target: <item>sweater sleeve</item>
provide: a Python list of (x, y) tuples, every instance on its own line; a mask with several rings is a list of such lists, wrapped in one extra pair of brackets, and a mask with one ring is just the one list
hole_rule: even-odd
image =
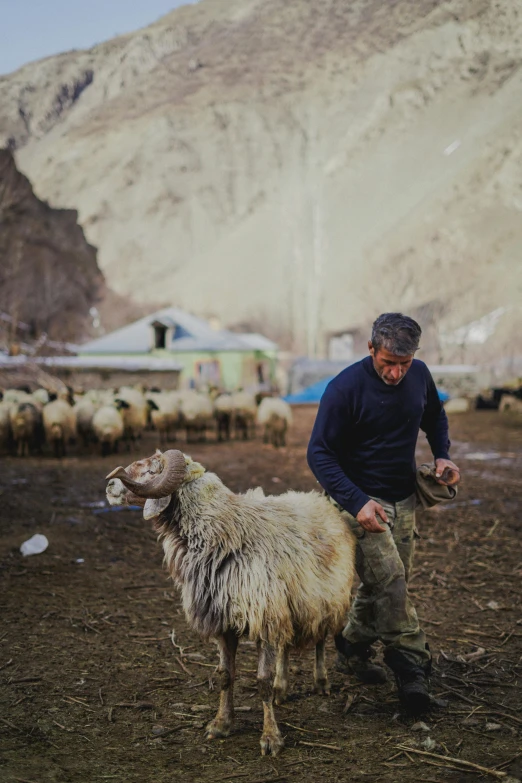
[(432, 377), (427, 368), (426, 371), (428, 376), (427, 383), (427, 401), (423, 416), (421, 420), (420, 427), (426, 434), (431, 450), (435, 459), (450, 459), (449, 453), (450, 445), (449, 433), (447, 416), (438, 395), (436, 387)]
[(347, 511), (355, 517), (370, 498), (349, 479), (341, 467), (338, 455), (349, 440), (353, 422), (351, 407), (344, 394), (330, 383), (322, 397), (307, 452), (308, 464), (315, 477), (328, 494)]

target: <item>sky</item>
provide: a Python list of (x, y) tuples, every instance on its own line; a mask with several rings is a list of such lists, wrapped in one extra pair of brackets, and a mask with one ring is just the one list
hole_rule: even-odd
[(150, 24), (173, 9), (195, 0), (0, 0), (0, 74), (5, 74), (17, 69), (28, 62), (69, 50), (87, 48), (121, 34), (130, 32)]

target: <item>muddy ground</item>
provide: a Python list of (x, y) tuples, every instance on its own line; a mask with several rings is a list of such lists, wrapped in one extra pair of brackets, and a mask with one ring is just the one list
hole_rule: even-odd
[[(449, 704), (425, 721), (430, 731), (414, 731), (414, 721), (401, 714), (393, 685), (364, 687), (333, 670), (335, 654), (329, 641), (332, 695), (328, 698), (312, 695), (312, 653), (292, 658), (292, 699), (277, 711), (287, 747), (278, 759), (262, 758), (259, 752), (262, 713), (255, 688), (255, 650), (249, 643), (240, 646), (236, 702), (239, 707), (234, 734), (226, 740), (205, 742), (203, 729), (216, 707), (214, 645), (204, 644), (187, 628), (174, 590), (162, 568), (162, 555), (149, 526), (136, 511), (101, 513), (87, 505), (104, 499), (104, 476), (120, 460), (83, 455), (56, 461), (50, 457), (2, 460), (0, 562), (1, 614), (0, 641), (0, 781), (95, 783), (103, 781), (153, 783), (168, 781), (374, 781), (391, 782), (495, 780), (495, 776), (414, 752), (431, 747), (428, 736), (437, 744), (430, 752), (522, 776), (521, 736), (522, 626), (521, 614), (522, 427), (505, 422), (498, 413), (485, 411), (452, 417), (453, 458), (463, 469), (462, 486), (455, 505), (423, 514), (417, 523), (421, 534), (411, 588), (434, 654), (433, 692)], [(236, 492), (259, 484), (268, 492), (313, 489), (315, 484), (306, 464), (305, 449), (316, 410), (312, 407), (298, 408), (288, 447), (277, 451), (259, 442), (194, 445), (184, 449), (219, 475)], [(23, 559), (17, 547), (35, 532), (45, 533), (51, 543), (45, 554)], [(153, 452), (154, 433), (147, 434), (138, 451), (123, 462)], [(401, 752), (399, 745), (409, 745), (413, 751)], [(419, 458), (428, 455), (422, 443)]]

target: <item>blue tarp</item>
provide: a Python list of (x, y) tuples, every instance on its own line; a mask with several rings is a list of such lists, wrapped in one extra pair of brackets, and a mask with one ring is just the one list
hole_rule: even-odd
[(334, 376), (332, 376), (321, 380), (307, 387), (300, 392), (289, 395), (284, 398), (288, 403), (318, 403), (320, 400), (328, 384)]
[[(333, 378), (333, 376), (321, 380), (307, 387), (300, 392), (288, 395), (284, 398), (287, 403), (294, 404), (319, 403), (324, 392), (328, 384)], [(440, 389), (437, 389), (439, 398), (442, 402), (446, 402), (451, 397), (448, 393)]]

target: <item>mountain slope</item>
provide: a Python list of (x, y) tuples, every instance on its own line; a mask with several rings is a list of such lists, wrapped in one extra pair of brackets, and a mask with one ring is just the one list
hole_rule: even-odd
[(9, 151), (0, 149), (0, 311), (15, 324), (19, 321), (27, 325), (26, 338), (34, 340), (44, 333), (52, 339), (60, 341), (76, 340), (88, 333), (85, 328), (91, 307), (96, 301), (104, 280), (96, 263), (96, 249), (87, 243), (74, 210), (58, 210), (39, 200), (33, 193), (30, 182), (17, 169), (12, 155)]
[[(395, 307), (412, 311), (430, 303), (439, 320), (438, 358), (491, 358), (510, 349), (510, 334), (521, 322), (522, 268), (517, 259), (522, 239), (522, 137), (521, 0), (416, 0), (322, 0), (206, 0), (177, 10), (145, 30), (104, 43), (87, 52), (71, 52), (26, 67), (0, 80), (0, 138), (15, 148), (18, 164), (32, 179), (39, 194), (58, 206), (74, 203), (89, 240), (98, 246), (100, 264), (112, 287), (141, 301), (168, 301), (203, 315), (217, 315), (228, 325), (247, 321), (302, 351), (322, 352), (326, 333), (369, 321), (378, 312)], [(503, 307), (495, 331), (486, 344), (460, 345), (452, 333), (459, 327)]]

